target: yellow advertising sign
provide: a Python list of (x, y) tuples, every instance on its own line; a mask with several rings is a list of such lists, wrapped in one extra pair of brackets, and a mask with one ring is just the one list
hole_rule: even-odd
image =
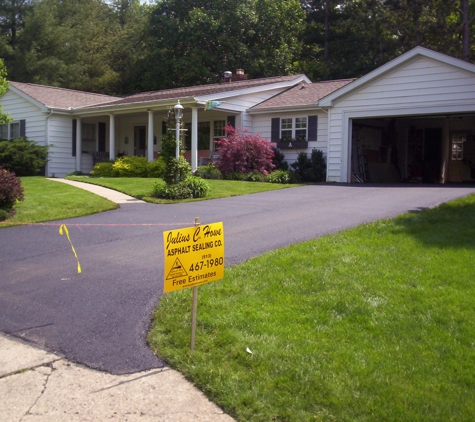
[(165, 293), (196, 286), (209, 282), (218, 280), (224, 278), (224, 237), (223, 222), (163, 232), (165, 265), (164, 278), (164, 291)]

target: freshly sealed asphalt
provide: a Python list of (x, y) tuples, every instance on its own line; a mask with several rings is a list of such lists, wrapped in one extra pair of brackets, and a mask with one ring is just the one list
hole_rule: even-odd
[[(132, 373), (162, 366), (163, 362), (151, 352), (146, 343), (146, 337), (153, 311), (158, 304), (163, 291), (163, 231), (193, 226), (195, 217), (200, 217), (202, 224), (222, 221), (224, 226), (226, 263), (228, 267), (271, 250), (379, 219), (392, 217), (405, 212), (429, 208), (453, 199), (475, 193), (475, 186), (418, 186), (346, 185), (328, 184), (302, 187), (251, 195), (175, 205), (121, 204), (120, 209), (90, 216), (38, 225), (30, 225), (0, 229), (0, 331), (29, 341), (78, 363), (115, 374)], [(59, 224), (66, 223), (83, 271), (77, 274), (76, 261), (67, 238), (59, 234)]]

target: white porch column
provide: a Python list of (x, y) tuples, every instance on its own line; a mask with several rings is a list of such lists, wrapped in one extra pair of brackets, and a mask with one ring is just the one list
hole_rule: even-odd
[(153, 161), (153, 149), (154, 131), (153, 112), (152, 110), (148, 110), (148, 126), (147, 147), (147, 157), (149, 162)]
[(198, 107), (192, 107), (192, 125), (191, 132), (192, 130), (191, 143), (191, 166), (193, 173), (197, 169), (198, 165)]
[(82, 146), (82, 127), (81, 118), (77, 116), (76, 123), (76, 163), (75, 167), (76, 171), (81, 171)]
[(115, 160), (115, 116), (112, 114), (109, 115), (110, 119), (109, 140), (109, 157), (111, 160)]

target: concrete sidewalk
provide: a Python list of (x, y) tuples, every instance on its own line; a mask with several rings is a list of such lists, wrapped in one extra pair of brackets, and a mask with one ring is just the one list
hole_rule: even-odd
[(21, 421), (102, 421), (106, 420), (123, 421), (179, 421), (226, 422), (234, 420), (212, 403), (198, 390), (194, 387), (178, 372), (166, 367), (133, 374), (117, 376), (92, 370), (80, 365), (69, 362), (62, 357), (34, 347), (16, 338), (0, 334), (0, 422)]
[(68, 184), (91, 192), (95, 194), (106, 198), (113, 202), (120, 204), (132, 203), (133, 204), (144, 203), (145, 205), (146, 202), (127, 195), (117, 191), (93, 184), (74, 181), (58, 178), (52, 178), (48, 179), (51, 180)]

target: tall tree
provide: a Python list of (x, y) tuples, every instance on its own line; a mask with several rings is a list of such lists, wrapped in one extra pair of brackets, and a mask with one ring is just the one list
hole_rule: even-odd
[(304, 14), (297, 0), (200, 0), (196, 1), (170, 0), (161, 0), (153, 12), (151, 22), (151, 40), (150, 53), (143, 63), (141, 85), (150, 89), (154, 89), (221, 81), (224, 71), (242, 68), (252, 77), (273, 76), (279, 74), (287, 74), (293, 71), (293, 64), (299, 56), (301, 42), (299, 38), (304, 22)]
[(6, 37), (7, 41), (10, 45), (15, 45), (17, 40), (18, 33), (23, 29), (25, 16), (31, 6), (30, 0), (0, 0), (0, 30), (2, 35)]

